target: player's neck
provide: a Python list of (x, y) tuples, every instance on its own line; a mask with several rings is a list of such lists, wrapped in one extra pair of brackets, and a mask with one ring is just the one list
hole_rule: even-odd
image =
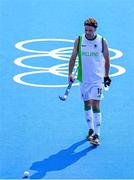
[(89, 40), (94, 40), (97, 36), (95, 33), (93, 36), (87, 35), (85, 34), (86, 39)]

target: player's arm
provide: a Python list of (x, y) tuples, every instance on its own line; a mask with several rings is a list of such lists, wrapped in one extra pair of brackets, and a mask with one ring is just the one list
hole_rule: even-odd
[(72, 74), (76, 59), (78, 52), (78, 38), (77, 38), (74, 43), (74, 45), (71, 57), (70, 56), (69, 66), (68, 77), (69, 81), (73, 81), (73, 75)]
[(104, 39), (103, 43), (104, 41), (104, 47), (103, 54), (105, 61), (105, 77), (108, 77), (109, 76), (110, 62), (109, 52), (108, 47), (107, 41)]
[(103, 43), (104, 41), (104, 47), (103, 54), (105, 61), (105, 72), (104, 81), (105, 87), (110, 86), (111, 80), (109, 77), (110, 63), (110, 58), (109, 54), (108, 45), (107, 41), (104, 39)]

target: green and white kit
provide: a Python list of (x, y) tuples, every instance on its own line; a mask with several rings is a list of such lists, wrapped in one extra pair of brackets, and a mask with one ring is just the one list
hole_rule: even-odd
[(79, 36), (78, 55), (78, 76), (77, 78), (80, 82), (80, 88), (82, 97), (84, 101), (86, 101), (92, 99), (99, 100), (101, 99), (103, 95), (102, 94), (104, 73), (104, 68), (103, 45), (103, 38), (98, 33), (96, 36), (93, 40), (90, 40), (86, 39), (85, 34), (81, 35), (83, 36)]

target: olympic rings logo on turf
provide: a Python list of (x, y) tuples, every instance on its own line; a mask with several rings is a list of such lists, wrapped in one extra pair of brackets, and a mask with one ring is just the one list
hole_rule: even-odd
[[(64, 87), (68, 85), (66, 84), (44, 84), (40, 84), (30, 83), (23, 80), (22, 79), (27, 76), (32, 75), (44, 73), (50, 73), (56, 75), (56, 76), (67, 77), (68, 69), (68, 63), (59, 64), (54, 66), (48, 67), (50, 68), (45, 67), (33, 66), (25, 64), (24, 61), (29, 61), (27, 60), (32, 59), (40, 57), (49, 57), (60, 60), (68, 62), (73, 48), (73, 46), (66, 47), (62, 48), (58, 48), (53, 50), (47, 51), (35, 50), (23, 47), (25, 46), (23, 45), (39, 42), (63, 42), (74, 43), (74, 40), (62, 39), (34, 39), (30, 40), (27, 40), (16, 43), (15, 46), (18, 49), (22, 51), (33, 53), (35, 54), (20, 57), (14, 60), (14, 63), (18, 66), (29, 69), (33, 69), (35, 71), (26, 72), (19, 74), (15, 75), (13, 78), (14, 81), (21, 84), (34, 87), (43, 87), (41, 88), (47, 87), (51, 88), (60, 87)], [(110, 74), (110, 77), (113, 77), (118, 76), (126, 72), (125, 68), (122, 67), (118, 65), (110, 64), (111, 67), (117, 69), (117, 72)], [(120, 51), (116, 49), (109, 48), (109, 52), (110, 51), (114, 53), (114, 56), (110, 57), (110, 60), (114, 60), (119, 58), (123, 56), (123, 53)], [(80, 83), (74, 83), (73, 86), (76, 86)]]

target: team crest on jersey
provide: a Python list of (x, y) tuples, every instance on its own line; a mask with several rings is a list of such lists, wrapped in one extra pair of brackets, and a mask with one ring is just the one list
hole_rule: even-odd
[(97, 48), (97, 44), (94, 44), (94, 48)]

